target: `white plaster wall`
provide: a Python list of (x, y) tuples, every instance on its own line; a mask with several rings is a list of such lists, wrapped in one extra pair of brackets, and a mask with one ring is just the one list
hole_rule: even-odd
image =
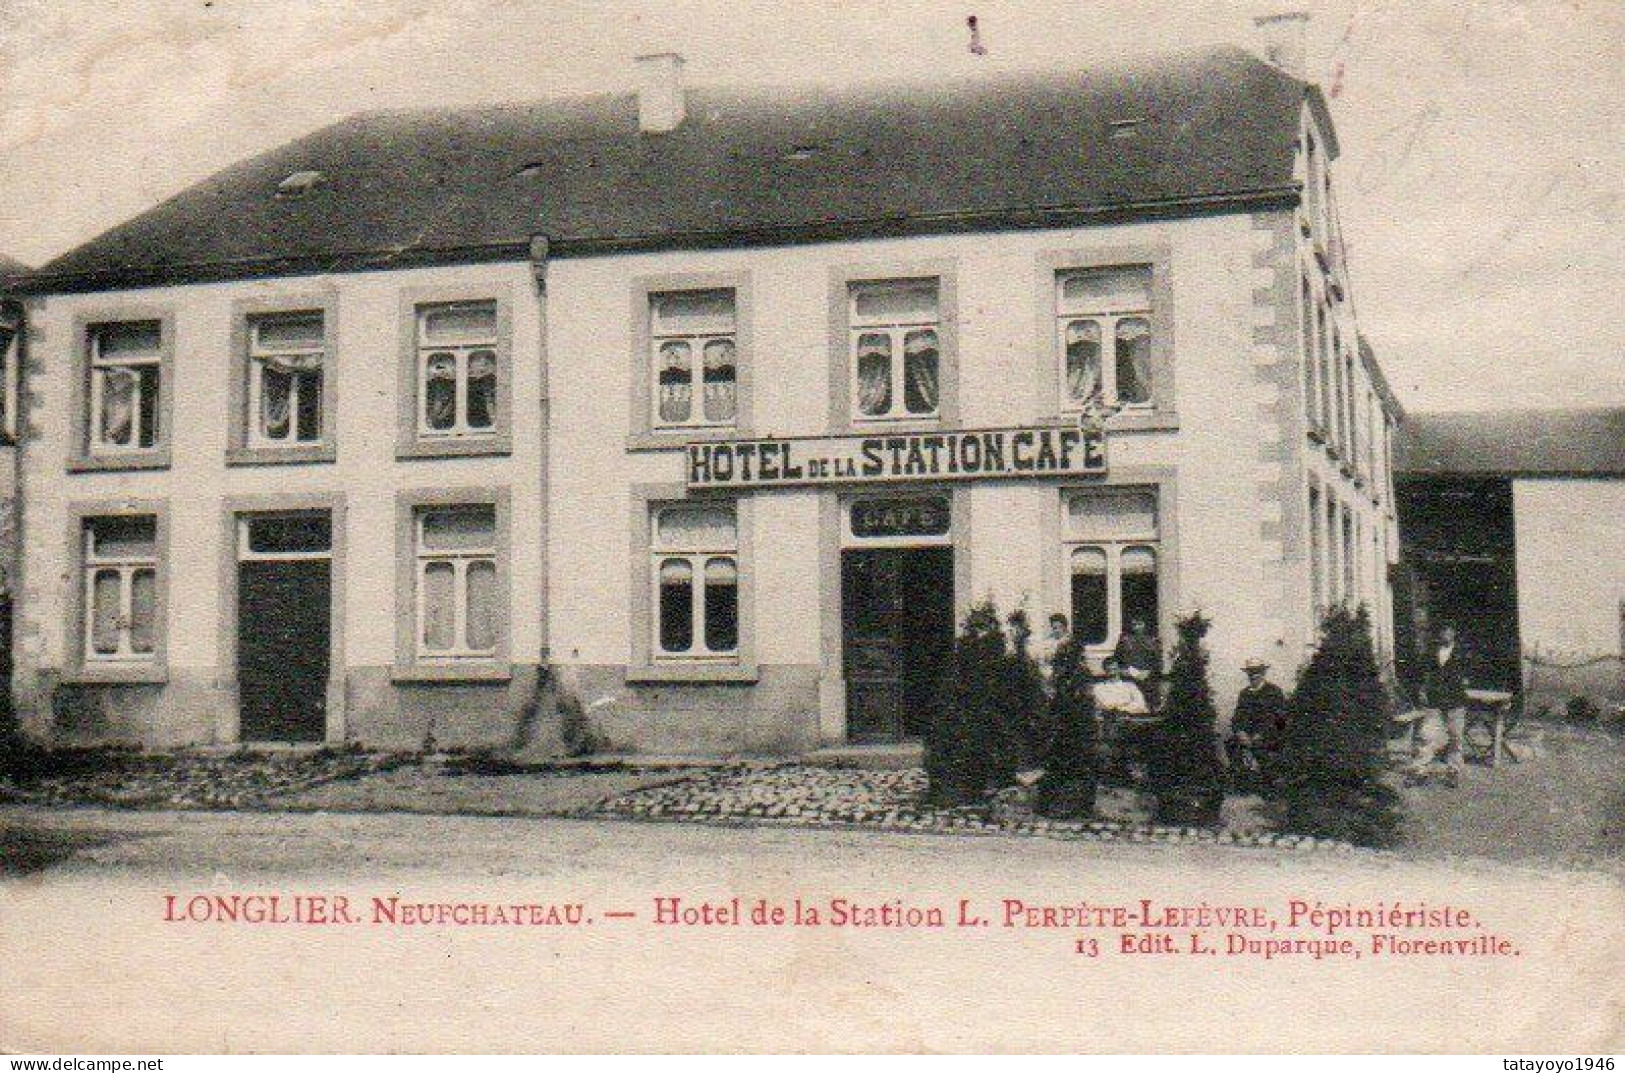
[[(681, 252), (557, 261), (550, 266), (548, 333), (553, 434), (550, 465), (555, 504), (549, 558), (552, 570), (552, 649), (557, 659), (586, 664), (623, 664), (630, 656), (625, 611), (630, 599), (629, 484), (681, 483), (682, 452), (628, 452), (633, 281), (640, 276), (744, 271), (750, 273), (756, 431), (760, 434), (815, 435), (827, 430), (830, 268), (853, 264), (945, 258), (957, 264), (961, 419), (967, 427), (1030, 423), (1056, 411), (1053, 396), (1040, 397), (1038, 264), (1041, 252), (1166, 241), (1171, 245), (1179, 431), (1113, 435), (1113, 467), (1167, 467), (1178, 471), (1179, 610), (1201, 608), (1216, 620), (1210, 642), (1224, 692), (1240, 684), (1239, 663), (1250, 652), (1273, 649), (1293, 611), (1261, 597), (1264, 555), (1279, 554), (1279, 542), (1264, 546), (1259, 522), (1275, 515), (1260, 503), (1255, 463), (1261, 445), (1277, 435), (1260, 428), (1252, 370), (1253, 234), (1249, 216), (1073, 230), (838, 243), (782, 249)], [(762, 662), (818, 663), (820, 649), (816, 495), (809, 493), (754, 493), (758, 653)], [(972, 490), (972, 595), (993, 595), (1007, 608), (1025, 597), (1042, 614), (1044, 557), (1061, 555), (1041, 537), (1045, 511), (1059, 509), (1054, 485), (984, 483)]]
[(1625, 480), (1542, 479), (1513, 481), (1516, 560), (1521, 641), (1523, 648), (1563, 661), (1621, 654), (1621, 615), (1625, 600)]
[[(401, 489), (498, 486), (510, 488), (512, 513), (512, 651), (515, 661), (535, 661), (543, 641), (535, 596), (541, 586), (541, 477), (539, 307), (528, 264), (366, 273), (50, 297), (31, 308), (30, 428), (34, 431), (23, 451), (25, 581), (19, 642), (36, 667), (61, 667), (66, 659), (70, 556), (65, 511), (71, 501), (129, 498), (168, 500), (171, 516), (168, 658), (171, 668), (213, 669), (219, 657), (221, 564), (235, 550), (221, 546), (223, 498), (260, 493), (343, 492), (348, 502), (345, 661), (353, 667), (394, 663), (395, 493)], [(514, 449), (510, 457), (396, 461), (400, 295), (406, 289), (482, 283), (512, 298)], [(239, 299), (311, 294), (330, 287), (337, 290), (336, 463), (226, 467), (232, 303)], [(75, 366), (74, 315), (123, 305), (173, 309), (175, 334), (172, 466), (164, 471), (68, 474), (70, 375)]]
[[(27, 584), (23, 641), (37, 666), (62, 665), (68, 590), (65, 508), (70, 499), (168, 498), (173, 526), (169, 659), (173, 667), (213, 668), (218, 659), (221, 498), (257, 492), (344, 491), (349, 505), (346, 661), (377, 666), (394, 660), (394, 494), (402, 488), (499, 485), (512, 489), (512, 635), (515, 660), (532, 659), (545, 643), (562, 663), (621, 665), (629, 660), (631, 485), (683, 482), (681, 451), (627, 451), (633, 358), (633, 279), (651, 275), (745, 270), (751, 277), (756, 433), (805, 436), (827, 430), (830, 268), (855, 264), (949, 259), (957, 266), (961, 413), (967, 427), (1030, 423), (1055, 413), (1054, 375), (1039, 372), (1039, 259), (1046, 252), (1166, 242), (1171, 248), (1178, 431), (1114, 433), (1110, 449), (1113, 468), (1173, 471), (1179, 494), (1164, 560), (1178, 572), (1177, 612), (1200, 609), (1212, 617), (1215, 683), (1223, 700), (1239, 683), (1242, 658), (1263, 652), (1285, 681), (1297, 661), (1280, 644), (1308, 609), (1282, 606), (1281, 586), (1266, 583), (1266, 564), (1282, 552), (1259, 528), (1281, 517), (1260, 491), (1259, 449), (1280, 439), (1258, 416), (1275, 387), (1259, 388), (1253, 373), (1257, 236), (1247, 215), (1115, 227), (836, 243), (782, 249), (695, 251), (557, 260), (549, 267), (546, 343), (551, 431), (546, 487), (550, 496), (548, 637), (541, 636), (537, 594), (542, 588), (539, 309), (528, 265), (471, 266), (49, 298), (34, 308), (33, 439), (25, 450)], [(511, 458), (395, 461), (399, 297), (403, 289), (478, 281), (505, 288), (513, 299), (514, 452)], [(315, 291), (338, 288), (338, 463), (248, 468), (225, 466), (231, 303), (240, 298)], [(69, 475), (65, 471), (73, 316), (80, 311), (131, 302), (176, 310), (174, 466), (168, 471)], [(765, 664), (818, 664), (821, 655), (817, 493), (756, 493), (754, 515), (757, 656)], [(972, 491), (970, 591), (1046, 614), (1043, 573), (1061, 548), (1042, 536), (1059, 504), (1054, 485), (984, 483)]]

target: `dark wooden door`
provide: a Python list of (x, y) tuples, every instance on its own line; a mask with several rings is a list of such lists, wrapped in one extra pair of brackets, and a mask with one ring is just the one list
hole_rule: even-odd
[(931, 724), (954, 633), (953, 560), (951, 547), (927, 547), (845, 551), (842, 570), (844, 667), (847, 684), (848, 739), (855, 742), (892, 742), (921, 737)]
[(331, 564), (325, 560), (247, 561), (239, 564), (238, 611), (238, 669), (242, 741), (310, 742), (324, 740), (326, 723), (326, 696), (331, 646)]

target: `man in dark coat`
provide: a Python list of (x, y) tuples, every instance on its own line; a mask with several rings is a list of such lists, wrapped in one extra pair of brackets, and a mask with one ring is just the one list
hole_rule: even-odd
[(1268, 665), (1260, 659), (1250, 659), (1244, 666), (1247, 682), (1238, 695), (1231, 725), (1232, 734), (1227, 744), (1231, 768), (1240, 783), (1266, 782), (1273, 777), (1284, 741), (1288, 714), (1287, 700), (1281, 688), (1267, 679)]
[(1453, 624), (1442, 624), (1425, 668), (1423, 693), (1425, 704), (1441, 712), (1448, 737), (1444, 761), (1453, 776), (1462, 766), (1467, 703), (1467, 682), (1464, 670), (1464, 655)]

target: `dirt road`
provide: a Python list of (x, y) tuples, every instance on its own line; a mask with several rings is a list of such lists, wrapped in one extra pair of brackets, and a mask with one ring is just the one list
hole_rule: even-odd
[[(13, 877), (0, 882), (0, 1048), (11, 1050), (739, 1049), (1428, 1050), (1593, 1052), (1619, 1048), (1625, 1017), (1617, 966), (1625, 949), (1625, 890), (1617, 876), (1399, 858), (1192, 847), (1109, 846), (1032, 840), (465, 817), (8, 810), (0, 813), (0, 845)], [(1228, 951), (1227, 944), (1328, 936), (1312, 927), (1287, 928), (1294, 902), (1328, 907), (1427, 906), (1468, 910), (1471, 928), (1404, 935), (1506, 942), (1503, 953), (1373, 955), (1369, 931), (1341, 931), (1364, 956)], [(1107, 913), (1083, 927), (1034, 928), (1013, 904)], [(1218, 908), (1253, 908), (1282, 923), (1280, 932), (1238, 926)], [(755, 926), (750, 918), (759, 901), (786, 921)], [(1125, 943), (1159, 947), (1165, 934), (1175, 953), (1125, 953)], [(797, 902), (820, 913), (818, 925), (793, 923)], [(1127, 927), (1108, 921), (1112, 910), (1137, 914)], [(694, 923), (657, 924), (658, 908)], [(443, 922), (405, 924), (406, 911)], [(325, 923), (269, 923), (278, 916)]]

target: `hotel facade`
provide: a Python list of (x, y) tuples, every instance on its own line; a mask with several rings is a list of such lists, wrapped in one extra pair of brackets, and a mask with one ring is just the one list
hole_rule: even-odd
[(1401, 414), (1354, 319), (1331, 180), (1338, 146), (1323, 96), (1295, 74), (1301, 52), (1287, 19), (1264, 60), (1235, 48), (1123, 70), (946, 86), (749, 94), (685, 91), (677, 56), (644, 57), (640, 94), (464, 111), (363, 115), (233, 168), (57, 260), (13, 287), (25, 318), (17, 468), (20, 535), (13, 683), (21, 725), (36, 740), (173, 747), (292, 742), (559, 750), (584, 727), (614, 752), (768, 755), (919, 736), (958, 620), (983, 597), (1041, 623), (1058, 612), (1102, 655), (1137, 617), (1166, 639), (1183, 612), (1210, 615), (1216, 688), (1233, 697), (1244, 658), (1265, 658), (1288, 680), (1313, 646), (1319, 613), (1337, 600), (1369, 606), (1383, 652), (1393, 646), (1389, 569), (1396, 555), (1390, 448)]

